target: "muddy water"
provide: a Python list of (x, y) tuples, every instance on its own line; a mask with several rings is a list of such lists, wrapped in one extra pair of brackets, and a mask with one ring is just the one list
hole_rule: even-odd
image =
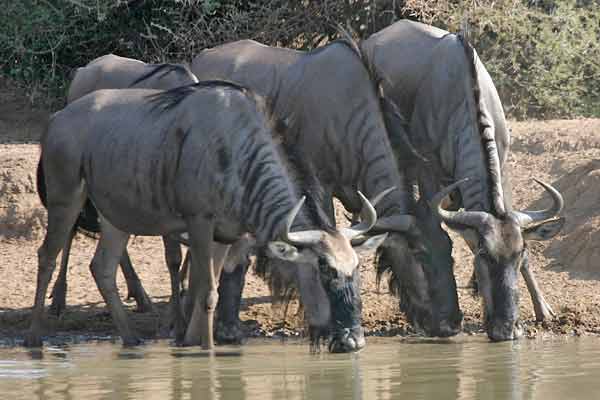
[(422, 340), (402, 341), (396, 339), (370, 340), (365, 350), (354, 355), (308, 354), (307, 345), (291, 342), (251, 342), (242, 348), (219, 348), (217, 354), (211, 356), (197, 349), (173, 348), (163, 341), (134, 349), (125, 349), (111, 343), (94, 343), (56, 347), (48, 346), (42, 351), (28, 351), (22, 348), (0, 348), (0, 399), (229, 399), (361, 399), (540, 399), (597, 398), (600, 391), (600, 338), (558, 339), (492, 344), (483, 339), (465, 338), (442, 342)]

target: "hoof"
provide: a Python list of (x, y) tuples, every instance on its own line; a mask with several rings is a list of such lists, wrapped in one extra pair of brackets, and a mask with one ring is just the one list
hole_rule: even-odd
[(53, 300), (47, 312), (51, 315), (58, 317), (63, 314), (66, 308), (66, 303), (63, 299), (63, 301), (55, 301), (54, 297)]
[(126, 347), (132, 347), (136, 346), (141, 345), (145, 342), (139, 338), (134, 336), (133, 337), (129, 337), (127, 338), (123, 337), (122, 340), (123, 346)]
[(134, 298), (137, 306), (135, 311), (139, 313), (148, 313), (153, 312), (153, 304), (145, 292), (138, 296), (132, 296), (130, 297)]
[(41, 336), (36, 334), (35, 334), (30, 333), (25, 336), (24, 343), (23, 342), (24, 347), (33, 348), (38, 348), (43, 346), (43, 342)]
[(356, 352), (360, 350), (365, 347), (366, 343), (364, 336), (363, 328), (355, 328), (353, 329), (344, 329), (333, 337), (330, 341), (329, 346), (329, 351), (332, 353), (345, 353)]
[(245, 334), (243, 330), (239, 321), (237, 323), (229, 324), (225, 324), (217, 322), (214, 334), (215, 340), (218, 344), (242, 344), (245, 340)]
[(523, 334), (523, 329), (520, 323), (518, 322), (499, 322), (491, 323), (488, 328), (487, 332), (490, 340), (496, 342), (501, 341), (505, 341), (518, 340)]

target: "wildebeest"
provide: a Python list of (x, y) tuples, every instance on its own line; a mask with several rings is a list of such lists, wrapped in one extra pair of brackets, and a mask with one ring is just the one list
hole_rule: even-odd
[[(374, 34), (360, 45), (367, 59), (371, 70), (381, 83), (384, 96), (391, 99), (399, 108), (402, 119), (392, 114), (388, 118), (407, 131), (416, 150), (430, 161), (426, 164), (416, 158), (404, 165), (409, 171), (409, 182), (418, 181), (423, 208), (443, 186), (461, 181), (458, 185), (451, 185), (444, 193), (452, 193), (452, 209), (465, 208), (458, 214), (442, 210), (437, 204), (443, 196), (437, 197), (431, 213), (424, 212), (420, 223), (435, 228), (442, 249), (449, 254), (452, 246), (449, 238), (439, 226), (441, 219), (450, 227), (459, 231), (466, 240), (476, 257), (475, 270), (479, 287), (485, 302), (487, 331), (490, 338), (496, 340), (514, 339), (519, 336), (517, 274), (520, 269), (531, 294), (537, 318), (541, 320), (549, 318), (552, 312), (539, 290), (535, 279), (528, 267), (526, 240), (533, 238), (540, 240), (549, 239), (559, 232), (564, 222), (562, 218), (556, 218), (562, 207), (562, 198), (557, 191), (541, 183), (554, 199), (554, 207), (542, 212), (519, 212), (512, 209), (511, 188), (507, 160), (509, 151), (510, 137), (500, 99), (491, 78), (474, 50), (463, 36), (450, 33), (424, 24), (408, 21), (400, 21)], [(460, 190), (453, 194), (453, 188)]]
[[(424, 291), (422, 275), (434, 271), (451, 270), (451, 257), (429, 257), (434, 250), (423, 248), (437, 245), (430, 240), (424, 240), (409, 207), (409, 193), (392, 151), (381, 108), (396, 109), (388, 100), (381, 105), (376, 86), (363, 62), (359, 49), (351, 39), (344, 38), (312, 51), (305, 52), (267, 46), (251, 40), (243, 40), (204, 50), (193, 60), (191, 69), (201, 79), (227, 79), (239, 82), (266, 97), (273, 106), (275, 115), (287, 122), (289, 128), (282, 140), (287, 151), (294, 154), (307, 169), (315, 172), (323, 191), (322, 203), (333, 219), (333, 196), (339, 198), (347, 209), (358, 210), (359, 203), (354, 191), (358, 188), (369, 196), (389, 186), (397, 186), (398, 190), (390, 194), (376, 206), (379, 220), (372, 232), (391, 232), (382, 247), (396, 272), (414, 277), (407, 293)], [(412, 303), (409, 312), (414, 322), (436, 335), (447, 336), (458, 333), (462, 316), (447, 310), (458, 310), (454, 280), (450, 272), (449, 280), (437, 277), (438, 286), (423, 295), (446, 299), (435, 301), (440, 307), (432, 310), (428, 300)], [(223, 283), (223, 287), (240, 288), (240, 283)], [(446, 268), (429, 265), (436, 263), (448, 263)], [(238, 319), (234, 316), (227, 319), (229, 323)], [(236, 278), (241, 280), (244, 274), (237, 273)], [(305, 304), (309, 309), (315, 305)]]
[[(347, 305), (361, 300), (352, 280), (359, 260), (349, 240), (366, 233), (376, 223), (376, 211), (362, 194), (358, 193), (363, 212), (363, 222), (353, 227), (338, 230), (319, 214), (309, 186), (302, 184), (302, 178), (291, 163), (285, 161), (275, 142), (270, 114), (261, 98), (237, 84), (221, 81), (206, 81), (165, 91), (133, 89), (96, 91), (81, 98), (52, 116), (49, 126), (41, 140), (41, 160), (47, 191), (48, 223), (47, 233), (39, 250), (39, 270), (31, 328), (24, 343), (29, 346), (41, 346), (41, 332), (45, 294), (60, 250), (64, 245), (87, 197), (91, 199), (100, 216), (101, 234), (90, 268), (124, 343), (128, 345), (139, 343), (139, 338), (129, 323), (117, 291), (115, 277), (117, 265), (131, 234), (168, 236), (187, 232), (193, 257), (190, 273), (190, 293), (195, 302), (184, 342), (212, 348), (212, 318), (218, 297), (216, 290), (221, 258), (226, 252), (226, 245), (213, 245), (213, 240), (225, 244), (234, 242), (245, 232), (253, 233), (259, 247), (265, 247), (268, 256), (301, 264), (300, 269), (313, 269), (324, 280), (326, 293), (311, 321), (318, 326), (327, 325), (332, 314), (327, 297), (342, 297)], [(373, 238), (366, 246), (376, 246), (383, 238)], [(307, 198), (308, 207), (302, 207)]]
[(186, 65), (166, 63), (162, 64), (149, 64), (139, 60), (119, 56), (112, 54), (107, 54), (93, 60), (83, 67), (77, 68), (72, 79), (67, 97), (67, 103), (71, 103), (81, 97), (96, 90), (105, 89), (134, 88), (159, 89), (166, 90), (198, 82), (196, 78)]
[[(93, 60), (85, 66), (76, 69), (67, 96), (67, 102), (70, 103), (91, 92), (101, 89), (141, 88), (169, 90), (173, 88), (198, 82), (196, 78), (184, 64), (150, 64), (134, 59), (119, 56), (112, 54), (107, 54)], [(100, 228), (96, 211), (89, 199), (85, 204), (84, 209), (80, 216), (63, 252), (59, 274), (52, 292), (52, 303), (49, 310), (58, 315), (65, 309), (66, 301), (68, 258), (72, 240), (78, 228), (88, 232), (98, 233)], [(120, 262), (128, 289), (127, 298), (135, 298), (138, 311), (144, 312), (152, 310), (152, 304), (133, 268), (126, 249)], [(46, 205), (44, 180), (39, 174), (40, 170), (38, 167), (37, 189), (42, 203)], [(178, 251), (172, 246), (168, 246), (172, 253)]]

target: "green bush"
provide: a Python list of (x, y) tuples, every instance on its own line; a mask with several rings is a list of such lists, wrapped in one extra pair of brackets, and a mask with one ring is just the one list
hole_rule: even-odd
[(600, 45), (600, 0), (300, 0), (161, 0), (20, 0), (4, 2), (0, 18), (0, 66), (3, 72), (26, 87), (34, 99), (48, 99), (62, 102), (71, 71), (98, 56), (110, 52), (151, 62), (189, 60), (203, 48), (242, 38), (251, 38), (268, 44), (301, 49), (310, 49), (335, 37), (335, 24), (349, 25), (362, 38), (405, 16), (457, 32), (467, 20), (471, 40), (495, 82), (508, 114), (516, 118), (537, 117), (541, 118), (585, 116), (600, 116)]
[(50, 99), (64, 94), (70, 71), (103, 54), (110, 52), (151, 62), (188, 60), (203, 48), (242, 38), (251, 38), (270, 44), (304, 49), (313, 47), (320, 41), (335, 33), (334, 23), (346, 22), (345, 15), (352, 15), (351, 22), (369, 8), (358, 2), (352, 4), (337, 0), (302, 1), (290, 0), (270, 0), (255, 2), (236, 0), (129, 0), (20, 0), (7, 2), (0, 16), (0, 64), (3, 72), (32, 90), (41, 89)]
[(470, 39), (494, 80), (508, 114), (517, 118), (545, 118), (587, 116), (600, 116), (600, 5), (591, 1), (531, 1), (527, 2), (507, 1), (481, 2), (476, 6), (468, 6), (464, 1), (447, 4), (447, 8), (437, 7), (437, 12), (421, 15), (437, 26), (442, 26), (452, 31), (458, 31), (468, 19)]

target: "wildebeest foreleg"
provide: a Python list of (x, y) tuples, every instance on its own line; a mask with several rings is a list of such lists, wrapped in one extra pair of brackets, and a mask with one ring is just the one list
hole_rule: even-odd
[(170, 313), (171, 317), (167, 326), (170, 326), (172, 321), (174, 325), (176, 342), (180, 343), (183, 341), (185, 333), (185, 321), (182, 310), (180, 299), (180, 288), (179, 273), (182, 257), (181, 247), (178, 242), (171, 240), (164, 236), (163, 240), (165, 251), (166, 262), (169, 270), (171, 285)]
[(227, 343), (240, 343), (243, 339), (243, 334), (239, 317), (240, 305), (245, 281), (245, 277), (250, 261), (245, 257), (244, 262), (237, 264), (230, 273), (224, 272), (222, 273), (218, 290), (219, 292), (219, 300), (217, 308), (216, 337), (217, 342), (222, 344)]
[(525, 281), (532, 300), (537, 321), (546, 321), (551, 319), (556, 316), (550, 305), (546, 301), (533, 274), (529, 268), (527, 249), (523, 256), (523, 260), (521, 268), (521, 273)]
[(185, 292), (185, 287), (184, 283), (188, 275), (189, 270), (189, 266), (191, 262), (190, 257), (191, 259), (191, 252), (188, 250), (187, 252), (179, 273), (179, 280), (182, 293), (184, 290)]
[[(41, 338), (44, 313), (44, 307), (47, 289), (56, 265), (56, 258), (61, 249), (66, 249), (67, 241), (75, 223), (77, 216), (82, 208), (85, 197), (83, 186), (79, 184), (67, 200), (57, 204), (49, 198), (47, 231), (43, 243), (38, 251), (38, 270), (36, 291), (30, 329), (25, 338), (24, 345), (28, 347), (39, 347), (43, 344)], [(56, 185), (60, 188), (64, 188), (64, 185)], [(67, 196), (63, 191), (62, 196)]]
[[(214, 345), (214, 316), (218, 300), (218, 284), (223, 267), (224, 261), (228, 253), (230, 246), (213, 243), (211, 250), (212, 256), (211, 260), (212, 270), (212, 280), (210, 275), (202, 277), (202, 282), (206, 282), (205, 287), (201, 288), (204, 292), (201, 292), (194, 303), (194, 309), (191, 315), (189, 324), (184, 343), (188, 345), (188, 338), (201, 337), (203, 349), (211, 349)], [(195, 256), (197, 255), (193, 254), (191, 259), (190, 272), (190, 296), (194, 296), (192, 287), (198, 283), (192, 274)], [(202, 313), (206, 312), (206, 325), (202, 321)], [(198, 300), (205, 299), (204, 305)], [(199, 308), (199, 304), (202, 304), (202, 308)], [(198, 332), (198, 334), (194, 334), (194, 330)], [(203, 295), (206, 291), (206, 296)]]
[(101, 294), (110, 310), (114, 322), (117, 328), (125, 346), (140, 344), (140, 340), (131, 328), (124, 308), (118, 293), (116, 282), (116, 273), (119, 262), (126, 247), (129, 236), (128, 234), (119, 230), (103, 218), (101, 220), (101, 234), (90, 268)]
[(151, 312), (153, 309), (153, 305), (149, 297), (145, 291), (137, 274), (134, 269), (130, 257), (126, 248), (120, 260), (120, 266), (126, 281), (128, 290), (127, 299), (133, 298), (136, 302), (138, 312)]
[(71, 231), (61, 255), (61, 263), (59, 273), (51, 294), (52, 302), (49, 308), (49, 313), (58, 316), (65, 310), (66, 306), (67, 276), (69, 258), (72, 242), (77, 231), (75, 226)]
[(215, 278), (212, 252), (214, 224), (212, 218), (206, 218), (202, 216), (196, 216), (188, 219), (187, 223), (190, 242), (190, 249), (192, 256), (189, 272), (189, 287), (188, 292), (194, 307), (189, 315), (190, 321), (186, 331), (184, 345), (196, 345), (201, 344), (205, 350), (214, 348), (213, 331), (213, 318), (218, 299), (217, 285), (218, 281)]

